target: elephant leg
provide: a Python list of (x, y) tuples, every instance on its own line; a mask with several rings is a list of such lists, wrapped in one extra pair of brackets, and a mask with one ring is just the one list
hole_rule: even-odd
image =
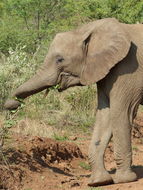
[[(111, 115), (112, 127), (114, 146), (114, 151), (117, 168), (115, 176), (114, 183), (121, 183), (135, 181), (137, 178), (136, 174), (132, 171), (131, 166), (132, 162), (132, 158), (131, 139), (131, 131), (130, 116), (131, 112), (130, 108), (126, 109), (123, 107), (127, 104), (124, 103), (123, 105), (120, 101), (120, 106), (119, 103), (116, 104), (113, 109), (111, 107)], [(132, 115), (134, 115), (133, 112)]]
[(111, 138), (112, 134), (110, 122), (110, 116), (109, 101), (108, 99), (101, 89), (98, 89), (98, 108), (96, 116), (96, 121), (94, 130), (90, 145), (89, 150), (89, 160), (91, 167), (92, 172), (91, 175), (90, 180), (88, 184), (90, 186), (96, 186), (108, 184), (111, 184), (113, 181), (110, 175), (106, 170), (104, 164), (104, 156), (105, 150)]

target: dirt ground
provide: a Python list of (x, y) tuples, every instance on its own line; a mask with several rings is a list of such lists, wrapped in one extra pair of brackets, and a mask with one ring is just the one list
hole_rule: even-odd
[[(82, 135), (78, 134), (73, 137), (68, 141), (57, 141), (49, 138), (45, 138), (28, 136), (24, 136), (19, 134), (13, 133), (12, 138), (7, 141), (5, 149), (1, 152), (0, 169), (0, 189), (7, 190), (69, 190), (67, 189), (76, 190), (94, 190), (92, 189), (101, 190), (143, 190), (143, 114), (136, 119), (134, 128), (132, 134), (133, 165), (133, 170), (137, 173), (138, 181), (130, 183), (120, 184), (114, 184), (95, 188), (91, 188), (87, 186), (88, 181), (90, 174), (90, 168), (88, 164), (87, 153), (90, 139), (90, 135)], [(106, 167), (113, 177), (115, 172), (115, 167), (112, 141), (108, 147), (106, 151), (105, 158)]]

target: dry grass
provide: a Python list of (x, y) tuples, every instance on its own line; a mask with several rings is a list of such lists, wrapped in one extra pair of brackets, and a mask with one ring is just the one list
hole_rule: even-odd
[(26, 118), (24, 120), (20, 120), (17, 124), (12, 130), (18, 133), (21, 133), (25, 135), (36, 136), (45, 137), (49, 137), (49, 138), (53, 137), (56, 132), (56, 129), (55, 131), (54, 127), (46, 125), (44, 122), (36, 120), (33, 120)]
[(3, 126), (4, 120), (5, 119), (3, 114), (1, 114), (0, 117), (0, 128)]

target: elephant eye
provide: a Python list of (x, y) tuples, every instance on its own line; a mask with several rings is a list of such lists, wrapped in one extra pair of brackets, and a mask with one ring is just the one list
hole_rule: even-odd
[(56, 60), (57, 65), (59, 63), (60, 63), (64, 61), (64, 59), (65, 58), (61, 57), (58, 56)]

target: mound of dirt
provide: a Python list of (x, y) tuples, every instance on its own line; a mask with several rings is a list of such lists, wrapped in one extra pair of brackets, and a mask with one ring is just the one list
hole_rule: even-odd
[(38, 159), (43, 157), (44, 160), (48, 163), (58, 162), (58, 163), (64, 160), (69, 161), (70, 161), (74, 158), (82, 158), (84, 157), (78, 146), (75, 144), (67, 142), (62, 142), (56, 141), (52, 139), (42, 138), (36, 137), (30, 141), (31, 145), (31, 147), (29, 147), (29, 152), (31, 152), (34, 158)]
[(9, 190), (21, 189), (22, 185), (22, 181), (23, 181), (25, 177), (29, 176), (29, 171), (34, 172), (42, 172), (43, 168), (48, 167), (46, 168), (51, 168), (51, 164), (55, 164), (63, 162), (67, 162), (69, 163), (75, 158), (84, 158), (84, 156), (79, 148), (76, 144), (68, 142), (60, 142), (49, 138), (45, 138), (33, 137), (32, 138), (25, 136), (26, 137), (20, 136), (15, 136), (14, 139), (14, 143), (10, 145), (6, 145), (10, 147), (5, 147), (5, 149), (2, 154), (2, 156), (0, 162), (0, 189), (11, 189)]

